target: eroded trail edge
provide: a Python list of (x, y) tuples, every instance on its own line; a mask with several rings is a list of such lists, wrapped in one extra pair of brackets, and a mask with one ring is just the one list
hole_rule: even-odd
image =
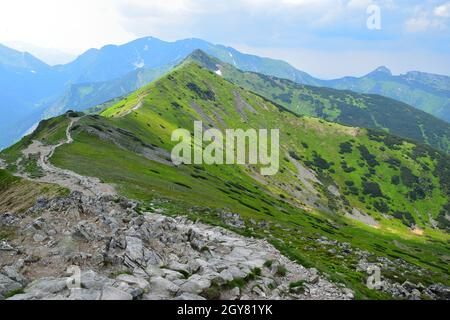
[[(86, 195), (92, 196), (113, 195), (117, 194), (113, 186), (103, 183), (97, 178), (83, 176), (72, 171), (59, 168), (50, 163), (50, 159), (53, 155), (56, 149), (64, 145), (73, 143), (73, 139), (71, 133), (74, 124), (79, 121), (81, 117), (71, 118), (70, 122), (66, 130), (66, 140), (56, 145), (43, 145), (40, 141), (34, 140), (31, 145), (22, 151), (24, 157), (28, 157), (31, 155), (38, 155), (37, 165), (42, 169), (44, 176), (39, 178), (31, 178), (18, 167), (19, 171), (18, 176), (35, 181), (40, 182), (51, 183), (59, 185), (72, 191), (80, 192)], [(20, 163), (20, 158), (17, 162)]]

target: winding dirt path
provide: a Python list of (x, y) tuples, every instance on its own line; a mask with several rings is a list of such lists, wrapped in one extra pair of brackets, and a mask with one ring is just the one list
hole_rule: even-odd
[(37, 163), (44, 173), (44, 176), (40, 178), (32, 179), (22, 171), (17, 175), (30, 180), (41, 182), (57, 184), (72, 191), (77, 191), (89, 196), (115, 195), (116, 193), (115, 189), (110, 185), (103, 183), (97, 178), (83, 176), (69, 170), (59, 168), (51, 164), (49, 160), (53, 155), (56, 149), (64, 145), (73, 143), (73, 139), (71, 135), (71, 130), (74, 124), (82, 118), (78, 117), (72, 119), (66, 130), (66, 140), (56, 145), (44, 145), (39, 141), (33, 141), (32, 144), (22, 151), (23, 155), (27, 157), (30, 155), (39, 155)]
[(132, 108), (126, 111), (121, 117), (124, 117), (128, 115), (134, 111), (135, 111), (142, 107), (143, 103), (142, 101), (145, 96), (146, 95), (140, 94), (138, 96), (138, 103)]

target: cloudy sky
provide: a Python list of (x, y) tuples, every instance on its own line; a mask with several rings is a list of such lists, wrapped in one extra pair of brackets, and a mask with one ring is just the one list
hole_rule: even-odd
[[(0, 0), (0, 43), (35, 52), (39, 51), (36, 47), (55, 49), (59, 52), (39, 49), (42, 57), (52, 53), (54, 59), (61, 51), (72, 54), (79, 54), (92, 47), (100, 47), (106, 44), (121, 44), (139, 37), (152, 36), (171, 41), (183, 38), (200, 38), (213, 42), (232, 46), (242, 51), (286, 60), (298, 68), (323, 78), (330, 78), (348, 75), (362, 75), (381, 65), (388, 66), (395, 74), (411, 70), (418, 70), (450, 75), (450, 0), (162, 0)], [(377, 8), (379, 8), (381, 29), (369, 29), (366, 21), (377, 22)]]

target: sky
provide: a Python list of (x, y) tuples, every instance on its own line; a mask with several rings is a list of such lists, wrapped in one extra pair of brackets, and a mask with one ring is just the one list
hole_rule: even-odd
[(54, 63), (70, 59), (90, 48), (99, 48), (107, 44), (122, 44), (140, 37), (152, 36), (169, 41), (193, 37), (230, 46), (244, 52), (286, 60), (297, 68), (315, 76), (328, 79), (351, 75), (361, 76), (382, 65), (388, 67), (396, 74), (414, 70), (450, 75), (450, 0), (163, 0), (0, 0), (0, 43), (22, 50), (26, 50)]

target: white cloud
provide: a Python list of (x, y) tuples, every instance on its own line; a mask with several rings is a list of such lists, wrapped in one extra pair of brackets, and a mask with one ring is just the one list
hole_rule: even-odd
[[(443, 18), (437, 14), (436, 15), (436, 10), (441, 7), (434, 8), (436, 9), (431, 11), (431, 8), (419, 5), (414, 7), (413, 14), (411, 18), (407, 19), (405, 23), (405, 27), (408, 32), (423, 32), (431, 30), (443, 30), (447, 29), (447, 25), (445, 19), (441, 19)], [(440, 14), (445, 14), (445, 10), (441, 8), (438, 12)]]
[(434, 13), (437, 17), (448, 18), (450, 17), (450, 2), (448, 2), (435, 8)]
[(370, 6), (374, 2), (371, 0), (351, 0), (347, 3), (347, 7), (354, 9), (365, 9)]
[(55, 48), (66, 51), (79, 53), (90, 47), (98, 47), (104, 44), (122, 42), (130, 40), (134, 37), (124, 30), (121, 25), (117, 24), (117, 13), (111, 5), (110, 0), (41, 0), (37, 1), (25, 0), (1, 0), (0, 5), (0, 42), (19, 41), (30, 43), (40, 47)]
[(428, 17), (420, 16), (422, 17), (417, 17), (411, 18), (406, 21), (406, 27), (407, 31), (412, 32), (418, 32), (427, 30), (432, 24), (432, 21), (427, 18)]
[[(325, 66), (324, 58), (336, 64), (337, 59), (332, 58), (334, 52), (347, 48), (356, 50), (351, 41), (355, 39), (362, 41), (361, 48), (377, 46), (380, 38), (387, 39), (396, 45), (399, 38), (411, 39), (409, 49), (399, 50), (407, 56), (410, 50), (420, 47), (419, 35), (431, 40), (437, 51), (449, 52), (447, 27), (450, 5), (450, 0), (248, 0), (41, 0), (0, 0), (0, 43), (15, 41), (30, 43), (43, 48), (56, 48), (64, 52), (79, 53), (89, 48), (128, 42), (138, 37), (151, 36), (167, 40), (196, 37), (222, 44), (244, 43), (255, 48), (309, 48), (316, 51), (298, 56), (308, 59), (316, 55), (324, 59), (317, 59), (317, 74), (332, 69)], [(366, 9), (371, 4), (380, 5), (383, 16), (383, 28), (381, 32), (367, 34), (366, 24), (367, 14)], [(351, 69), (356, 59), (348, 58), (351, 63), (337, 63), (339, 67)], [(361, 65), (368, 65), (361, 53)], [(403, 29), (409, 31), (412, 35), (402, 34)], [(412, 34), (425, 31), (424, 35)], [(421, 4), (417, 9), (414, 4)], [(293, 58), (296, 51), (291, 51)]]

